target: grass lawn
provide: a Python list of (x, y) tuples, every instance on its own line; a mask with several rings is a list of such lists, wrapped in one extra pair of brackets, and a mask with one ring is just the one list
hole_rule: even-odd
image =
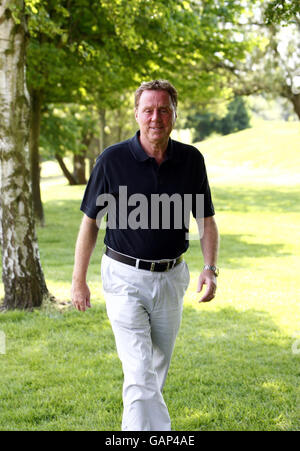
[[(186, 294), (182, 323), (164, 393), (171, 417), (173, 430), (296, 430), (300, 430), (300, 313), (299, 295), (300, 237), (300, 185), (297, 175), (299, 124), (279, 124), (274, 130), (259, 127), (223, 138), (218, 138), (201, 143), (199, 147), (206, 157), (221, 238), (219, 287), (216, 299), (208, 304), (197, 304), (196, 281), (203, 262), (197, 240), (191, 241), (186, 257), (191, 273), (191, 283)], [(70, 308), (57, 309), (50, 303), (32, 313), (17, 311), (0, 314), (0, 330), (6, 335), (6, 354), (0, 354), (0, 430), (120, 430), (122, 408), (121, 390), (122, 372), (115, 348), (113, 335), (106, 315), (101, 288), (100, 259), (103, 247), (102, 230), (87, 274), (92, 294), (92, 309), (83, 314)], [(68, 187), (52, 163), (45, 163), (42, 190), (47, 226), (38, 229), (41, 259), (49, 290), (62, 301), (69, 301), (69, 295), (75, 242), (81, 217), (79, 206), (84, 187)], [(280, 134), (285, 137), (281, 151), (278, 146)]]

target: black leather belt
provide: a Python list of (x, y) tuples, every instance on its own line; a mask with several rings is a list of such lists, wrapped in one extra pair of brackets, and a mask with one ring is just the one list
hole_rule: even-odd
[(173, 268), (183, 261), (183, 257), (182, 255), (176, 259), (157, 262), (154, 262), (138, 259), (121, 254), (109, 248), (106, 248), (105, 254), (109, 257), (115, 260), (135, 267), (141, 269), (158, 272), (164, 272), (169, 270)]

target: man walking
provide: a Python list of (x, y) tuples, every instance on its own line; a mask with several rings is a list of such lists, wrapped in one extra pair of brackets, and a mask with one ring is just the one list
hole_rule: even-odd
[[(215, 297), (217, 269), (218, 234), (204, 160), (200, 152), (194, 147), (174, 141), (169, 137), (176, 121), (177, 91), (167, 80), (156, 80), (141, 84), (135, 94), (135, 116), (140, 129), (133, 138), (108, 148), (99, 156), (87, 185), (81, 207), (84, 215), (76, 245), (72, 290), (72, 301), (77, 310), (84, 311), (90, 306), (90, 293), (86, 281), (86, 276), (90, 258), (96, 243), (99, 223), (105, 211), (104, 195), (113, 208), (108, 208), (108, 219), (105, 237), (106, 250), (101, 263), (101, 274), (108, 316), (113, 329), (118, 353), (124, 372), (122, 430), (146, 431), (171, 430), (170, 418), (162, 393), (182, 315), (183, 297), (189, 283), (189, 270), (182, 256), (189, 246), (187, 237), (188, 227), (186, 219), (191, 211), (198, 223), (200, 234), (204, 265), (199, 277), (197, 291), (201, 291), (205, 284), (206, 289), (199, 302), (208, 302)], [(185, 205), (187, 198), (189, 209)]]

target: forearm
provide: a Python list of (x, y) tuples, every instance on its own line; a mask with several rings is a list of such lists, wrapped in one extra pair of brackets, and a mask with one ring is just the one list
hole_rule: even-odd
[[(200, 240), (201, 244), (202, 254), (203, 254), (204, 264), (216, 266), (217, 264), (219, 245), (219, 235), (217, 226), (215, 220), (213, 216), (204, 218), (204, 228), (203, 233)], [(198, 225), (199, 227), (199, 222)]]
[(98, 232), (98, 228), (96, 224), (96, 221), (84, 215), (81, 225), (76, 244), (73, 275), (73, 282), (85, 282), (90, 259), (96, 244)]
[[(202, 252), (205, 265), (216, 266), (217, 264), (218, 253), (219, 243), (219, 235), (216, 223), (213, 217), (204, 218), (204, 225), (202, 220), (197, 220), (200, 238)], [(201, 292), (204, 285), (206, 285), (206, 290), (198, 302), (208, 302), (212, 300), (215, 296), (216, 289), (217, 287), (216, 274), (213, 270), (207, 268), (203, 269), (198, 279), (197, 292)]]

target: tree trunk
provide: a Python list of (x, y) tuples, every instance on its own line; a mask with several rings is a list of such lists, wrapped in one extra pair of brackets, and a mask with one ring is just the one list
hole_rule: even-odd
[(40, 167), (39, 144), (40, 132), (41, 116), (42, 96), (41, 92), (37, 91), (32, 91), (30, 96), (31, 98), (31, 110), (30, 133), (29, 147), (30, 149), (30, 162), (32, 185), (33, 205), (35, 218), (39, 221), (42, 226), (44, 225), (44, 212), (41, 198), (40, 183)]
[(26, 29), (23, 0), (15, 0), (14, 5), (21, 9), (21, 22), (16, 26), (10, 12), (11, 0), (2, 0), (0, 7), (0, 65), (1, 69), (0, 86), (0, 136), (1, 150), (0, 183), (1, 197), (0, 220), (2, 236), (2, 276), (5, 292), (4, 307), (8, 309), (21, 308), (31, 309), (41, 305), (44, 296), (48, 293), (40, 262), (38, 246), (35, 231), (33, 214), (28, 142), (29, 130), (29, 104), (25, 81), (25, 69)]
[(300, 94), (294, 94), (290, 99), (293, 105), (295, 113), (296, 113), (300, 121)]
[(106, 146), (106, 135), (105, 131), (106, 123), (106, 110), (103, 108), (99, 110), (99, 115), (100, 129), (99, 144), (100, 148), (99, 149), (100, 153), (102, 153)]
[(77, 183), (76, 179), (74, 177), (70, 172), (64, 162), (62, 157), (60, 155), (56, 154), (55, 153), (55, 157), (58, 162), (63, 173), (69, 182), (70, 185), (76, 185)]
[(118, 116), (117, 123), (117, 141), (120, 142), (122, 141), (123, 128), (124, 120), (123, 120), (121, 107), (120, 107), (117, 112)]
[(74, 154), (73, 159), (73, 163), (74, 169), (73, 176), (78, 184), (85, 184), (87, 183), (85, 175), (85, 154)]
[(89, 172), (89, 176), (91, 176), (93, 168), (94, 168), (95, 162), (95, 158), (91, 157), (89, 157), (88, 160), (88, 164), (89, 164), (88, 168)]

